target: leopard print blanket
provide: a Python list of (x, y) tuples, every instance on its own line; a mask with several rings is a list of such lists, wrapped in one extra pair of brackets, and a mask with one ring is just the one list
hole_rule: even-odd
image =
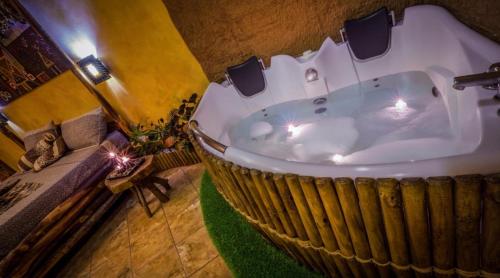
[(15, 204), (23, 199), (42, 186), (42, 183), (35, 183), (31, 182), (19, 183), (19, 178), (6, 185), (1, 187), (3, 188), (0, 191), (0, 215), (1, 215), (10, 208), (14, 206)]

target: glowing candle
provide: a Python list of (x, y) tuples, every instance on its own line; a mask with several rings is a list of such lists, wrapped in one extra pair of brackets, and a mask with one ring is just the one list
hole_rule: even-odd
[(395, 108), (399, 111), (405, 111), (407, 108), (407, 103), (401, 99), (400, 100), (399, 98), (395, 104)]
[(288, 132), (291, 133), (291, 136), (295, 136), (299, 134), (302, 128), (298, 126), (294, 126), (293, 124), (289, 124), (288, 127)]
[(332, 158), (332, 159), (335, 163), (339, 163), (343, 161), (344, 157), (342, 155), (338, 154), (334, 154)]

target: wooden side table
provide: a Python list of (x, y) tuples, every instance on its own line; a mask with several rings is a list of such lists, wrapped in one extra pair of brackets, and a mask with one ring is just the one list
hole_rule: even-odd
[(148, 217), (153, 217), (142, 190), (145, 186), (157, 198), (163, 203), (167, 202), (169, 200), (168, 196), (161, 192), (161, 190), (155, 185), (157, 184), (163, 187), (167, 190), (171, 188), (167, 179), (165, 179), (150, 175), (154, 172), (153, 155), (144, 156), (145, 160), (133, 173), (126, 177), (114, 179), (106, 179), (105, 184), (108, 189), (115, 194), (130, 189), (134, 191), (141, 205), (144, 209)]

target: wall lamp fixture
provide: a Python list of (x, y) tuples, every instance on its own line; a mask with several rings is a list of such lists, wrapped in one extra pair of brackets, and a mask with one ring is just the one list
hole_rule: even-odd
[(78, 65), (82, 71), (86, 76), (88, 78), (93, 81), (94, 84), (98, 84), (110, 78), (110, 73), (108, 68), (98, 59), (94, 55), (90, 55), (77, 62)]

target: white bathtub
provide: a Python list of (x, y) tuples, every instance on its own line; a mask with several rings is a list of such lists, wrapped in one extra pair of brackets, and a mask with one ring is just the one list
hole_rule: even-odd
[[(207, 135), (228, 147), (223, 154), (205, 144), (205, 148), (220, 157), (242, 166), (267, 171), (313, 176), (350, 177), (369, 177), (450, 176), (466, 174), (488, 174), (500, 171), (500, 103), (492, 99), (494, 92), (478, 87), (467, 88), (463, 91), (457, 91), (452, 88), (453, 77), (487, 71), (489, 65), (500, 61), (500, 46), (476, 33), (458, 21), (444, 9), (436, 6), (425, 5), (407, 8), (402, 22), (393, 27), (389, 51), (380, 57), (361, 62), (351, 58), (348, 47), (345, 43), (336, 44), (330, 38), (326, 39), (320, 48), (311, 55), (296, 58), (285, 55), (272, 56), (270, 67), (265, 70), (267, 86), (265, 91), (249, 98), (240, 96), (233, 87), (210, 83), (193, 117), (199, 124), (199, 128)], [(366, 156), (366, 162), (359, 158), (353, 163), (341, 165), (288, 160), (236, 147), (231, 141), (228, 131), (242, 120), (263, 109), (286, 102), (303, 99), (313, 99), (324, 94), (324, 90), (306, 82), (304, 75), (307, 68), (316, 68), (321, 80), (325, 80), (329, 92), (341, 89), (357, 83), (398, 73), (418, 71), (427, 74), (441, 94), (457, 144), (456, 152), (440, 157), (401, 160), (392, 163), (386, 159)]]

